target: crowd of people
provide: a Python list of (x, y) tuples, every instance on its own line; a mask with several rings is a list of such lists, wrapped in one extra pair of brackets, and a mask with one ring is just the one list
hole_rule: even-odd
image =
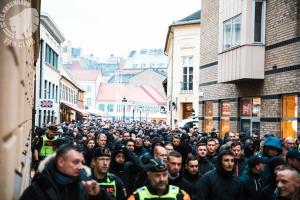
[(87, 199), (146, 200), (154, 199), (215, 200), (300, 200), (300, 135), (296, 138), (279, 138), (272, 134), (260, 136), (258, 132), (248, 136), (242, 133), (229, 132), (222, 138), (218, 130), (214, 129), (208, 133), (200, 131), (196, 128), (183, 129), (177, 128), (173, 130), (163, 122), (141, 122), (105, 121), (95, 120), (64, 123), (36, 129), (32, 142), (32, 167), (34, 174), (31, 185), (24, 192), (20, 200), (83, 200)]

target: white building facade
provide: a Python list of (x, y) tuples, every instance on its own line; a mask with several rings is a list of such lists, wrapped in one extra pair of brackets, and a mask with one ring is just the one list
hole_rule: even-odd
[(35, 108), (36, 112), (35, 117), (35, 126), (41, 126), (45, 125), (49, 123), (59, 123), (59, 101), (60, 103), (59, 94), (60, 89), (59, 87), (60, 83), (61, 49), (61, 44), (65, 39), (61, 31), (60, 31), (55, 23), (48, 14), (42, 13), (40, 21), (41, 24), (40, 29), (40, 54), (39, 58), (37, 62), (36, 77), (36, 85)]

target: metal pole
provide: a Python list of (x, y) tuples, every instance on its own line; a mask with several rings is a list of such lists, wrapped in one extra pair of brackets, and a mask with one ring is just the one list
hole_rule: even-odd
[(123, 120), (125, 123), (125, 105), (123, 105)]
[(133, 122), (134, 120), (134, 113), (135, 111), (133, 107), (133, 109)]

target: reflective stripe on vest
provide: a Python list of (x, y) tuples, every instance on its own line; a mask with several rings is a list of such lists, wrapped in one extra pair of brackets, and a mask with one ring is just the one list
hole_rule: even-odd
[(137, 193), (139, 196), (140, 200), (153, 199), (172, 199), (176, 200), (180, 190), (179, 191), (179, 187), (171, 185), (169, 185), (169, 189), (167, 194), (161, 196), (157, 195), (151, 194), (146, 186), (144, 186), (136, 190), (134, 193), (135, 194)]
[(96, 183), (101, 186), (105, 186), (102, 188), (105, 188), (107, 193), (108, 193), (112, 194), (115, 199), (116, 197), (116, 184), (115, 180), (109, 178), (109, 176), (113, 176), (112, 175), (108, 173), (107, 176), (107, 178), (105, 182), (102, 182), (98, 183), (100, 182)]
[(53, 143), (53, 141), (57, 139), (58, 137), (56, 136), (52, 139), (48, 139), (46, 135), (44, 135), (43, 138), (43, 145), (40, 151), (40, 155), (45, 157), (51, 154), (55, 151)]

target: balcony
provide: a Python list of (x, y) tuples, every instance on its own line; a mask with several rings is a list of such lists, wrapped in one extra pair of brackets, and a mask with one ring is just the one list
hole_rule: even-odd
[(264, 45), (250, 44), (239, 46), (238, 47), (227, 50), (223, 52), (218, 55), (218, 82), (223, 83), (238, 82), (244, 80), (259, 80), (264, 79), (264, 73), (265, 53), (265, 49)]

